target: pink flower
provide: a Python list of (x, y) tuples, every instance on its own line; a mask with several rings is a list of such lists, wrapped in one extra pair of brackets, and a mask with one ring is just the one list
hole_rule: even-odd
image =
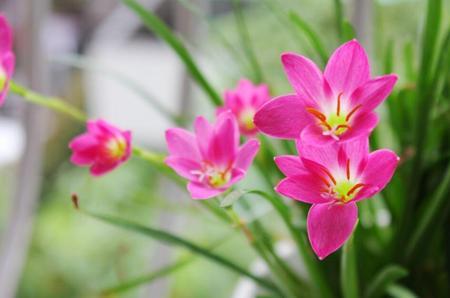
[(307, 217), (307, 229), (310, 242), (314, 251), (321, 260), (341, 247), (351, 234), (357, 221), (358, 213), (356, 202), (370, 197), (381, 191), (391, 179), (400, 158), (393, 151), (382, 149), (369, 153), (367, 137), (350, 142), (333, 144), (325, 146), (313, 146), (297, 141), (297, 149), (300, 156), (279, 156), (274, 159), (279, 168), (287, 177), (278, 184), (275, 189), (280, 194), (299, 201), (312, 204)]
[(262, 132), (275, 137), (289, 139), (301, 138), (307, 142), (319, 145), (329, 144), (338, 141), (344, 142), (356, 138), (369, 135), (378, 122), (374, 109), (388, 97), (398, 77), (393, 74), (370, 78), (370, 72), (368, 59), (364, 50), (356, 40), (352, 40), (339, 47), (330, 58), (323, 74), (317, 66), (308, 58), (292, 53), (284, 53), (281, 58), (287, 76), (296, 93), (281, 96), (265, 104), (255, 115), (255, 124)]
[(93, 176), (99, 176), (111, 171), (126, 161), (131, 155), (131, 131), (123, 131), (117, 128), (103, 120), (87, 121), (87, 132), (76, 137), (70, 142), (69, 147), (73, 152), (71, 158), (71, 162), (79, 166), (90, 166), (90, 171)]
[(0, 106), (2, 105), (9, 89), (9, 82), (12, 76), (14, 70), (15, 62), (15, 56), (12, 50), (12, 30), (8, 22), (4, 16), (0, 14)]
[(165, 160), (166, 164), (174, 170), (181, 176), (189, 180), (187, 188), (193, 199), (207, 199), (216, 196), (225, 191), (232, 185), (242, 179), (253, 160), (259, 148), (259, 142), (253, 139), (246, 142), (243, 146), (239, 147), (239, 132), (235, 118), (230, 112), (224, 112), (219, 115), (215, 124), (211, 125), (202, 117), (197, 117), (194, 124), (195, 135), (181, 128), (173, 128), (166, 131), (166, 139), (168, 147), (169, 155)]
[(227, 90), (224, 95), (225, 101), (225, 105), (218, 109), (218, 113), (228, 110), (231, 110), (238, 122), (240, 131), (243, 135), (250, 137), (254, 136), (259, 131), (254, 124), (253, 119), (256, 112), (262, 105), (270, 99), (269, 89), (267, 85), (263, 84), (259, 85), (253, 85), (252, 82), (246, 79), (241, 79), (238, 84), (235, 90)]

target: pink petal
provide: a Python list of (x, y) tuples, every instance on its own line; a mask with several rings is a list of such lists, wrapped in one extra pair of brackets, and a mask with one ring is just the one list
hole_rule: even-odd
[(288, 177), (280, 181), (280, 182), (275, 188), (276, 191), (281, 194), (292, 199), (303, 202), (312, 204), (325, 203), (330, 202), (330, 198), (323, 197), (321, 194), (321, 191), (324, 185), (322, 181), (313, 175), (300, 175), (298, 176)]
[(224, 189), (220, 189), (212, 188), (208, 187), (203, 184), (195, 182), (192, 182), (188, 183), (187, 188), (193, 199), (208, 199), (216, 196), (224, 192), (225, 191)]
[(317, 204), (312, 206), (309, 211), (307, 219), (307, 226), (308, 236), (314, 252), (322, 260), (329, 255), (341, 247), (350, 236), (354, 229), (358, 218), (358, 212), (356, 204), (352, 202), (345, 204)]
[(324, 76), (332, 89), (336, 95), (343, 92), (345, 96), (350, 96), (353, 91), (361, 85), (365, 83), (370, 77), (370, 68), (367, 56), (364, 49), (355, 39), (342, 45), (334, 52), (329, 60), (324, 72)]
[(0, 55), (4, 55), (3, 54), (11, 51), (12, 49), (12, 43), (13, 39), (12, 34), (12, 29), (4, 15), (0, 15)]
[(92, 167), (90, 169), (90, 173), (94, 176), (100, 176), (105, 174), (111, 171), (121, 164), (119, 163), (121, 162), (116, 162), (112, 163), (94, 163)]
[(13, 74), (15, 65), (15, 57), (13, 53), (11, 52), (7, 52), (3, 57), (2, 65), (3, 71), (4, 71), (6, 76), (5, 80), (3, 84), (3, 88), (0, 92), (0, 106), (2, 105), (7, 94), (9, 90), (10, 80)]
[(275, 162), (280, 171), (286, 176), (293, 176), (302, 175), (308, 173), (305, 169), (299, 157), (298, 156), (290, 155), (285, 155), (283, 156), (276, 156), (274, 159)]
[(347, 162), (349, 162), (350, 176), (354, 178), (354, 177), (359, 176), (362, 171), (366, 165), (369, 152), (369, 143), (367, 137), (362, 137), (354, 140), (350, 142), (346, 142), (341, 144), (338, 155), (339, 162), (342, 169), (346, 169), (347, 165)]
[(198, 180), (199, 176), (195, 175), (195, 171), (199, 171), (201, 167), (199, 163), (190, 159), (174, 156), (170, 156), (165, 159), (165, 163), (175, 171), (179, 175), (187, 179), (192, 180)]
[(312, 61), (305, 57), (292, 53), (284, 53), (281, 57), (282, 62), (289, 81), (298, 95), (305, 96), (309, 101), (309, 105), (315, 106), (315, 102), (321, 100), (323, 96), (323, 80), (321, 71)]
[(367, 164), (363, 172), (363, 183), (373, 185), (378, 187), (380, 192), (391, 179), (394, 173), (400, 159), (393, 151), (386, 149), (382, 149), (370, 153), (368, 159)]
[(334, 140), (330, 135), (325, 135), (323, 134), (323, 130), (316, 124), (310, 124), (303, 129), (300, 135), (300, 138), (303, 142), (311, 144), (315, 144), (317, 146), (326, 146), (332, 144), (336, 142), (335, 138)]
[(132, 132), (130, 131), (124, 131), (122, 135), (126, 142), (126, 152), (124, 155), (124, 156), (121, 161), (125, 161), (128, 160), (131, 155), (132, 151), (132, 143), (131, 145), (132, 137)]
[(257, 153), (260, 147), (260, 145), (258, 141), (253, 139), (254, 140), (250, 140), (240, 147), (239, 151), (237, 152), (235, 164), (236, 167), (246, 171), (253, 161), (253, 160)]
[(250, 104), (256, 109), (260, 108), (259, 107), (270, 99), (270, 94), (268, 85), (262, 84), (258, 86), (257, 85), (255, 92), (255, 93), (251, 98)]
[(194, 127), (198, 146), (200, 152), (203, 157), (203, 158), (207, 158), (207, 154), (209, 150), (209, 147), (210, 141), (213, 135), (213, 128), (204, 117), (200, 116), (195, 119), (194, 123)]
[(308, 124), (312, 122), (310, 115), (306, 111), (303, 104), (298, 96), (294, 95), (285, 95), (276, 98), (263, 105), (259, 111), (255, 114), (254, 121), (255, 125), (264, 133), (274, 137), (288, 139), (294, 139), (298, 138), (302, 129)]
[(355, 138), (366, 137), (371, 133), (378, 123), (379, 120), (377, 115), (373, 112), (368, 113), (357, 114), (351, 123), (351, 128), (340, 137), (341, 142), (345, 142), (351, 140)]
[(175, 156), (198, 161), (201, 159), (200, 156), (199, 150), (198, 150), (196, 137), (192, 133), (180, 128), (173, 128), (167, 130), (165, 134), (167, 144), (169, 153), (171, 156)]
[(214, 135), (211, 141), (208, 152), (208, 160), (214, 164), (227, 167), (234, 162), (236, 155), (239, 143), (239, 132), (237, 123), (232, 113), (228, 112), (220, 114), (215, 125), (214, 130)]
[(368, 81), (363, 85), (356, 89), (352, 94), (350, 98), (352, 107), (357, 105), (362, 104), (361, 111), (370, 111), (376, 108), (379, 104), (383, 102), (391, 92), (397, 80), (397, 76), (392, 74), (378, 77)]
[(380, 191), (380, 187), (371, 185), (367, 185), (363, 187), (352, 200), (352, 202), (356, 202), (372, 197)]
[(330, 145), (324, 146), (316, 146), (310, 143), (306, 142), (302, 140), (297, 140), (296, 144), (299, 155), (302, 159), (307, 159), (315, 162), (327, 168), (332, 168), (338, 165), (338, 156), (339, 148), (338, 144), (334, 143)]

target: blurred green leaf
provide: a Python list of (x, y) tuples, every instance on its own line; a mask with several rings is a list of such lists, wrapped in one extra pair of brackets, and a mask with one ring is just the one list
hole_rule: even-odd
[(409, 289), (400, 285), (396, 284), (390, 284), (392, 285), (388, 286), (386, 292), (393, 298), (417, 298), (420, 297), (415, 294)]
[(250, 35), (246, 24), (244, 15), (242, 9), (242, 4), (240, 0), (232, 0), (234, 14), (235, 16), (236, 24), (243, 48), (249, 62), (253, 70), (253, 78), (254, 82), (259, 83), (263, 82), (263, 75), (262, 70), (258, 61), (251, 43)]
[(302, 19), (299, 15), (292, 11), (288, 14), (290, 19), (297, 27), (299, 29), (303, 32), (321, 59), (323, 64), (325, 65), (326, 64), (328, 59), (328, 55), (322, 42), (318, 34), (313, 30), (309, 24)]
[(343, 41), (344, 33), (344, 25), (343, 10), (343, 6), (341, 0), (334, 0), (335, 8), (334, 10), (336, 19), (336, 26), (339, 39), (342, 42), (346, 41), (344, 39)]
[(127, 220), (108, 215), (96, 214), (98, 213), (84, 211), (85, 214), (102, 221), (152, 238), (172, 246), (183, 247), (198, 255), (208, 259), (233, 271), (239, 274), (246, 276), (254, 281), (262, 287), (279, 294), (279, 290), (274, 286), (272, 282), (260, 277), (256, 276), (240, 266), (225, 258), (209, 251), (209, 250), (180, 237), (165, 231), (144, 226), (131, 222)]
[(111, 287), (102, 291), (101, 290), (101, 295), (109, 295), (124, 292), (145, 284), (150, 284), (154, 281), (158, 279), (176, 272), (192, 262), (195, 258), (193, 256), (189, 256), (171, 264), (163, 267), (155, 271), (145, 275), (123, 282), (117, 285)]
[(388, 265), (379, 272), (371, 282), (368, 286), (365, 296), (367, 298), (372, 298), (383, 297), (386, 293), (388, 287), (393, 283), (398, 280), (407, 276), (409, 272), (404, 268), (397, 265)]
[(179, 39), (175, 36), (165, 23), (158, 18), (153, 12), (147, 10), (134, 0), (122, 0), (122, 2), (138, 15), (146, 26), (169, 44), (178, 55), (183, 62), (193, 78), (209, 97), (209, 98), (214, 105), (219, 106), (222, 104), (221, 98), (212, 87), (197, 66), (189, 52)]
[(405, 43), (403, 50), (403, 62), (406, 80), (410, 82), (414, 81), (416, 77), (415, 71), (415, 67), (414, 63), (416, 60), (414, 54), (414, 46), (413, 42), (409, 41)]
[(356, 31), (353, 26), (348, 20), (344, 20), (342, 24), (342, 29), (343, 33), (342, 34), (342, 42), (345, 42), (353, 39), (356, 38)]
[(341, 274), (340, 278), (341, 284), (342, 296), (346, 298), (358, 298), (359, 287), (358, 278), (357, 264), (355, 246), (353, 239), (354, 236), (351, 236), (347, 241), (344, 246), (342, 250), (341, 261)]
[(387, 74), (393, 72), (394, 64), (393, 66), (394, 58), (394, 42), (391, 40), (390, 39), (386, 47), (384, 61), (384, 66), (383, 73)]
[(428, 202), (423, 213), (416, 222), (413, 233), (409, 240), (405, 253), (407, 259), (412, 257), (420, 247), (419, 244), (421, 241), (423, 244), (423, 239), (432, 228), (436, 227), (439, 221), (441, 221), (443, 217), (442, 212), (446, 211), (444, 207), (448, 200), (448, 196), (450, 192), (450, 165), (449, 165), (441, 182), (436, 192), (432, 198)]

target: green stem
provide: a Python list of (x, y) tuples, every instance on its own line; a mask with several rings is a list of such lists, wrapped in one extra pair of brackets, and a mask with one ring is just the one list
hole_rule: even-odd
[(22, 86), (11, 80), (10, 83), (10, 91), (20, 96), (29, 102), (41, 106), (51, 109), (70, 116), (74, 119), (83, 122), (87, 121), (87, 116), (82, 112), (76, 108), (58, 98), (44, 96), (26, 88), (27, 87)]
[(349, 298), (358, 298), (358, 276), (357, 267), (356, 254), (354, 244), (353, 235), (346, 243), (343, 248), (341, 258), (341, 283), (342, 297)]
[(309, 246), (305, 233), (296, 228), (292, 223), (289, 213), (290, 212), (287, 206), (282, 201), (262, 191), (256, 190), (251, 190), (249, 192), (260, 196), (268, 201), (274, 208), (283, 220), (293, 238), (297, 245), (298, 253), (304, 262), (314, 284), (314, 287), (317, 293), (320, 293), (319, 297), (334, 297), (324, 274), (317, 262)]

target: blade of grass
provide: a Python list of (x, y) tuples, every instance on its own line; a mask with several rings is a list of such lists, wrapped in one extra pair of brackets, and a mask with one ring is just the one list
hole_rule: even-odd
[(165, 23), (152, 12), (147, 10), (134, 0), (121, 0), (124, 4), (137, 14), (146, 26), (171, 46), (185, 65), (192, 77), (208, 96), (211, 102), (216, 106), (220, 106), (222, 102), (221, 98), (201, 72), (191, 55), (179, 38), (176, 37)]
[(341, 259), (341, 270), (340, 279), (341, 283), (342, 297), (349, 298), (358, 298), (358, 284), (359, 286), (358, 279), (357, 264), (355, 247), (352, 235), (345, 244), (342, 250)]
[(83, 213), (101, 221), (111, 224), (154, 239), (169, 245), (177, 247), (182, 247), (217, 264), (222, 266), (241, 275), (248, 277), (262, 287), (275, 293), (280, 293), (279, 289), (270, 281), (255, 275), (231, 261), (204, 248), (190, 241), (165, 231), (148, 227), (120, 218), (108, 215), (99, 214), (94, 212), (84, 211)]
[(385, 297), (388, 287), (398, 280), (407, 276), (409, 272), (404, 268), (400, 266), (396, 265), (388, 265), (381, 270), (375, 277), (368, 286), (364, 298), (372, 298)]
[(263, 75), (262, 70), (258, 61), (256, 55), (252, 46), (250, 36), (245, 19), (242, 8), (242, 4), (240, 0), (232, 0), (233, 8), (236, 24), (241, 42), (243, 46), (246, 55), (253, 70), (253, 78), (254, 82), (259, 83), (263, 82)]
[(431, 230), (431, 229), (435, 228), (437, 223), (442, 219), (442, 212), (446, 210), (444, 207), (448, 200), (448, 196), (450, 192), (450, 165), (449, 165), (441, 182), (436, 192), (429, 202), (429, 203), (425, 208), (424, 212), (419, 218), (415, 225), (414, 231), (412, 234), (406, 247), (406, 258), (410, 259), (414, 256), (421, 246), (419, 245)]
[(309, 274), (313, 284), (313, 288), (316, 293), (317, 297), (333, 297), (333, 295), (323, 271), (321, 270), (320, 266), (309, 245), (305, 232), (298, 229), (293, 225), (290, 216), (290, 210), (278, 197), (278, 199), (271, 195), (259, 190), (248, 190), (247, 194), (255, 194), (268, 201), (274, 208), (280, 216), (291, 234), (297, 246), (298, 252), (304, 263)]
[(131, 279), (101, 291), (101, 297), (128, 291), (145, 284), (151, 284), (153, 281), (171, 274), (185, 267), (196, 259), (191, 255), (191, 256), (182, 259), (169, 265), (163, 267), (155, 271), (145, 275)]
[(342, 32), (343, 30), (341, 42), (345, 42), (350, 40), (356, 38), (356, 31), (353, 26), (348, 20), (344, 20), (342, 24)]
[(322, 41), (319, 36), (312, 28), (309, 24), (302, 19), (299, 15), (292, 11), (289, 13), (289, 17), (292, 23), (296, 25), (298, 29), (300, 29), (304, 34), (315, 50), (316, 52), (319, 56), (324, 66), (326, 64), (328, 59), (328, 55), (326, 51)]
[(336, 25), (339, 41), (344, 42), (343, 38), (344, 36), (344, 27), (343, 6), (341, 0), (334, 0), (334, 2), (335, 10), (334, 8), (336, 19)]
[(424, 33), (422, 40), (422, 50), (419, 75), (418, 79), (417, 106), (415, 117), (420, 117), (420, 121), (414, 121), (415, 125), (414, 130), (414, 142), (415, 154), (410, 165), (410, 173), (407, 186), (410, 194), (400, 220), (397, 232), (397, 241), (394, 245), (397, 249), (397, 257), (404, 258), (405, 254), (400, 243), (404, 243), (405, 238), (408, 234), (409, 227), (420, 191), (420, 181), (422, 174), (423, 160), (427, 135), (431, 112), (436, 98), (436, 89), (432, 81), (435, 77), (431, 74), (434, 67), (437, 51), (437, 45), (441, 22), (442, 4), (442, 0), (428, 0), (427, 5), (427, 14)]
[[(101, 291), (102, 295), (109, 295), (123, 292), (128, 291), (142, 285), (146, 284), (150, 284), (154, 281), (158, 279), (171, 274), (185, 267), (190, 264), (198, 258), (194, 255), (191, 254), (183, 257), (177, 261), (158, 269), (153, 272), (131, 279), (114, 286), (108, 288)], [(224, 237), (221, 237), (220, 241), (218, 241), (209, 247), (210, 250), (213, 250), (219, 246), (227, 241), (233, 234), (229, 234)]]

